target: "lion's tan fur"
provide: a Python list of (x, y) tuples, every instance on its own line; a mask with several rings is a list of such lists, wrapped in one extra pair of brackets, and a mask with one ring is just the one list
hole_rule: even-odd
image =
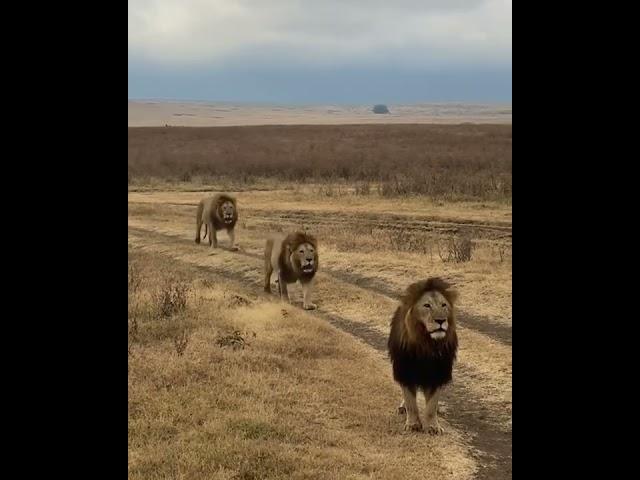
[[(307, 297), (310, 293), (310, 286), (318, 267), (319, 258), (316, 238), (308, 234), (300, 232), (294, 232), (286, 236), (280, 235), (274, 236), (266, 240), (264, 257), (265, 261), (265, 273), (264, 288), (266, 292), (270, 293), (271, 289), (270, 284), (272, 275), (275, 271), (278, 275), (278, 283), (281, 296), (288, 295), (286, 284), (299, 281), (303, 287), (305, 295), (305, 304), (307, 301)], [(309, 245), (313, 248), (313, 272), (304, 272), (297, 256), (291, 254), (296, 252), (304, 244)]]
[[(203, 223), (205, 226), (205, 234), (203, 238), (206, 238), (209, 234), (209, 243), (213, 246), (217, 246), (217, 240), (216, 231), (225, 229), (229, 234), (233, 248), (234, 240), (234, 229), (238, 219), (237, 202), (233, 196), (221, 193), (210, 197), (202, 199), (198, 204), (196, 216), (196, 233), (195, 242), (199, 244), (202, 227)], [(223, 206), (226, 202), (230, 202), (233, 206), (233, 215), (232, 220), (228, 223), (224, 222), (222, 210)]]
[[(432, 278), (414, 283), (407, 288), (393, 317), (388, 342), (389, 356), (393, 366), (393, 378), (402, 388), (404, 399), (401, 409), (407, 413), (405, 429), (420, 431), (423, 427), (417, 410), (416, 395), (418, 389), (423, 390), (427, 403), (426, 419), (428, 430), (432, 433), (441, 433), (442, 429), (439, 425), (437, 417), (438, 396), (442, 387), (451, 381), (453, 364), (456, 356), (458, 343), (455, 318), (455, 305), (457, 294), (446, 281), (439, 278)], [(433, 317), (447, 327), (444, 337), (431, 338), (437, 333), (427, 331), (426, 324), (433, 321)], [(426, 299), (439, 298), (443, 305), (421, 304)], [(437, 318), (430, 314), (432, 309), (439, 309)], [(417, 313), (421, 307), (423, 313)], [(433, 294), (437, 291), (441, 296)]]

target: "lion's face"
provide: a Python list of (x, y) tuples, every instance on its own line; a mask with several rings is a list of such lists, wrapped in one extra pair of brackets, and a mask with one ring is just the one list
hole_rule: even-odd
[(234, 212), (235, 208), (233, 203), (230, 201), (226, 201), (220, 205), (219, 212), (221, 218), (225, 224), (229, 224), (233, 222)]
[(452, 327), (451, 321), (452, 307), (442, 293), (435, 291), (428, 291), (423, 294), (416, 303), (413, 308), (414, 313), (416, 320), (424, 325), (427, 334), (434, 340), (441, 340), (445, 338)]
[(308, 274), (316, 271), (317, 265), (317, 252), (311, 243), (301, 243), (295, 250), (291, 252), (290, 259), (292, 264), (299, 265), (301, 272)]

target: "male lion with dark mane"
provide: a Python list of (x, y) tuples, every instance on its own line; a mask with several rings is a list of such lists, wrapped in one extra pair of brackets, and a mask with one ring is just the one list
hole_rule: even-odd
[(277, 276), (280, 298), (290, 302), (287, 285), (299, 281), (303, 291), (303, 309), (310, 310), (317, 308), (310, 300), (312, 282), (318, 267), (318, 258), (317, 242), (314, 237), (305, 233), (295, 232), (286, 236), (278, 235), (268, 239), (265, 246), (265, 292), (271, 293), (271, 276), (275, 272)]
[(392, 319), (388, 345), (389, 354), (393, 367), (393, 378), (402, 388), (404, 399), (399, 408), (399, 413), (406, 413), (405, 431), (421, 431), (423, 427), (419, 415), (416, 396), (418, 388), (424, 393), (426, 401), (426, 423), (427, 431), (432, 434), (444, 433), (438, 422), (437, 414), (439, 393), (442, 387), (451, 381), (453, 364), (455, 360), (458, 346), (454, 308), (457, 294), (448, 283), (438, 277), (414, 283), (408, 287)]
[(216, 194), (215, 196), (203, 199), (198, 203), (196, 222), (196, 236), (195, 241), (198, 245), (201, 241), (200, 237), (202, 225), (205, 224), (205, 229), (204, 240), (209, 234), (209, 245), (213, 248), (217, 248), (218, 244), (216, 232), (226, 228), (230, 241), (230, 246), (231, 250), (239, 250), (235, 244), (235, 237), (234, 228), (238, 219), (236, 199), (230, 195), (224, 194)]

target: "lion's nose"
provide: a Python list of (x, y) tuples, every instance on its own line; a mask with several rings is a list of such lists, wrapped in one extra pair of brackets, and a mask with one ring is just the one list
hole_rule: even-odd
[(312, 263), (313, 259), (314, 258), (307, 258), (306, 260), (308, 264)]
[(439, 325), (441, 326), (445, 321), (446, 323), (446, 319), (436, 319), (435, 322)]

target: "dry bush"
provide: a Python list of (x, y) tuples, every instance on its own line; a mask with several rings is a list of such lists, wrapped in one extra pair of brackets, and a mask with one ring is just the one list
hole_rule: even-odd
[(188, 335), (192, 329), (196, 317), (187, 310), (191, 296), (195, 300), (194, 291), (191, 283), (186, 281), (182, 271), (174, 269), (167, 269), (160, 259), (135, 252), (130, 252), (129, 266), (128, 351), (130, 356), (136, 346), (142, 347), (168, 340), (173, 341), (178, 355), (183, 355), (188, 343)]
[(348, 194), (348, 192), (345, 188), (340, 185), (333, 184), (329, 183), (329, 184), (320, 185), (314, 189), (314, 193), (320, 196), (332, 198), (333, 197), (340, 197), (344, 196)]
[(371, 194), (371, 185), (370, 183), (365, 181), (366, 182), (361, 182), (356, 184), (354, 192), (355, 192), (355, 195), (363, 196), (367, 196)]
[(137, 336), (139, 330), (139, 326), (137, 317), (130, 317), (128, 321), (128, 333), (131, 338), (135, 339)]
[(473, 252), (475, 248), (475, 244), (470, 237), (451, 237), (446, 241), (444, 250), (438, 243), (438, 252), (440, 257), (443, 262), (453, 262), (457, 263), (466, 262), (471, 261)]
[(135, 295), (140, 289), (142, 281), (142, 276), (138, 267), (134, 264), (129, 264), (128, 269), (128, 290), (130, 295)]
[(221, 347), (230, 347), (234, 350), (243, 349), (251, 344), (247, 342), (245, 337), (251, 336), (256, 337), (256, 332), (242, 332), (238, 330), (234, 330), (231, 334), (221, 336), (216, 340), (216, 344)]
[(355, 235), (343, 235), (338, 238), (334, 237), (333, 239), (339, 252), (350, 252), (358, 249), (358, 243)]
[(251, 305), (252, 301), (245, 297), (235, 294), (231, 293), (229, 294), (225, 294), (224, 297), (227, 302), (228, 306), (231, 307), (246, 306)]
[(139, 331), (138, 321), (136, 317), (129, 317), (128, 324), (128, 355), (131, 355), (133, 351), (133, 347), (134, 343), (138, 340), (138, 329)]
[(391, 248), (396, 251), (411, 252), (426, 254), (432, 254), (432, 249), (433, 241), (430, 237), (412, 232), (402, 229), (399, 229), (389, 232), (388, 238)]
[(134, 264), (130, 263), (128, 267), (128, 355), (131, 355), (133, 351), (133, 345), (138, 339), (139, 323), (138, 325), (139, 305), (139, 294), (142, 283), (142, 276), (138, 267)]
[(185, 351), (189, 341), (189, 334), (187, 330), (183, 330), (180, 334), (174, 337), (174, 345), (178, 356), (182, 356)]
[(188, 296), (190, 289), (189, 285), (184, 282), (172, 280), (165, 280), (164, 284), (155, 291), (152, 296), (156, 312), (157, 318), (169, 318), (177, 314), (182, 312), (186, 309)]
[(500, 263), (502, 263), (507, 259), (510, 254), (510, 249), (509, 245), (505, 244), (498, 244), (496, 248), (497, 252), (497, 256), (498, 256)]
[(497, 176), (482, 169), (478, 170), (469, 165), (441, 171), (437, 170), (423, 171), (417, 171), (407, 175), (398, 175), (389, 180), (381, 182), (377, 188), (379, 195), (383, 197), (400, 197), (414, 195), (428, 196), (435, 199), (457, 200), (472, 199), (494, 200), (507, 199), (511, 197), (511, 173), (501, 173)]

